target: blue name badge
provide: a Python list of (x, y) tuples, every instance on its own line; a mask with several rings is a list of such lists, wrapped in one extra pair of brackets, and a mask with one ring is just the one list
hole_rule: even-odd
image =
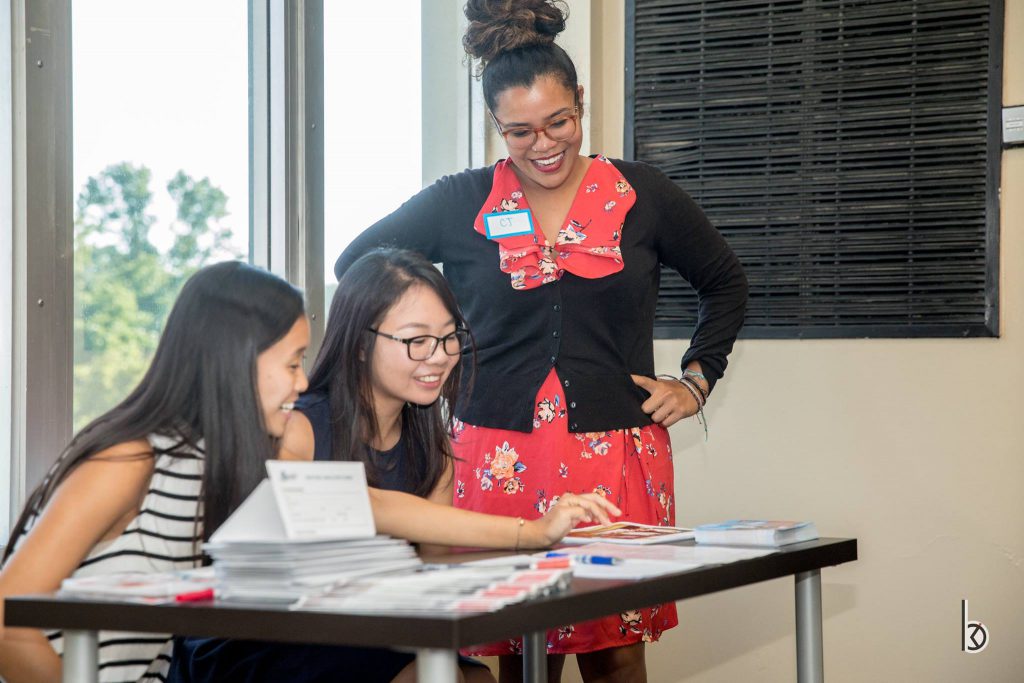
[(519, 210), (484, 214), (483, 218), (488, 239), (496, 239), (514, 236), (529, 235), (534, 233), (530, 209)]

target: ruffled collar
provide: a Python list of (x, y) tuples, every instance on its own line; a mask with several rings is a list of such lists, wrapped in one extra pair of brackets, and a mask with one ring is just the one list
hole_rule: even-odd
[[(620, 245), (622, 228), (626, 215), (636, 201), (635, 191), (608, 159), (600, 155), (593, 160), (586, 172), (554, 245), (549, 244), (535, 219), (533, 234), (494, 238), (499, 248), (499, 268), (510, 275), (512, 288), (530, 289), (559, 280), (566, 271), (585, 278), (596, 279), (621, 271), (623, 267)], [(486, 235), (485, 214), (530, 209), (509, 158), (496, 164), (491, 192), (477, 216), (474, 227), (477, 232)]]

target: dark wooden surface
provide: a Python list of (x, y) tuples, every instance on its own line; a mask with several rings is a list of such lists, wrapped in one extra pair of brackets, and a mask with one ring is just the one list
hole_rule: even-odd
[[(286, 607), (205, 603), (170, 605), (148, 605), (52, 597), (47, 595), (7, 598), (4, 612), (6, 626), (169, 633), (291, 642), (378, 646), (457, 648), (556, 627), (661, 602), (680, 600), (857, 560), (857, 539), (826, 538), (785, 547), (778, 553), (724, 565), (713, 565), (669, 575), (635, 581), (576, 579), (565, 593), (511, 606), (494, 613), (461, 615), (443, 614), (365, 615), (290, 611)], [(480, 555), (460, 554), (459, 560), (469, 560)]]

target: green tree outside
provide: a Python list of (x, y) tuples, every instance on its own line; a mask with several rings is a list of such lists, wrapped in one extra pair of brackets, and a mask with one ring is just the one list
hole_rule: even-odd
[(151, 211), (150, 169), (124, 162), (110, 166), (88, 180), (78, 198), (75, 223), (74, 380), (74, 430), (79, 430), (126, 395), (140, 380), (155, 350), (164, 321), (182, 285), (192, 273), (208, 263), (242, 256), (232, 244), (232, 231), (220, 223), (227, 215), (227, 196), (207, 178), (197, 180), (180, 170), (165, 187), (176, 205), (176, 220), (161, 229), (170, 236), (169, 245), (158, 247), (150, 234), (158, 221)]

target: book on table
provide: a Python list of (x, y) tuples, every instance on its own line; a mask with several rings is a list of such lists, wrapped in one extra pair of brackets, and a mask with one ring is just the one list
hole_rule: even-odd
[(679, 527), (649, 525), (632, 522), (617, 522), (612, 524), (575, 528), (560, 543), (574, 545), (602, 542), (635, 545), (641, 545), (670, 542), (693, 539), (695, 535), (693, 529)]
[(743, 545), (777, 547), (819, 538), (815, 525), (807, 521), (760, 520), (730, 520), (724, 522), (695, 526), (695, 539), (697, 543), (709, 545)]

